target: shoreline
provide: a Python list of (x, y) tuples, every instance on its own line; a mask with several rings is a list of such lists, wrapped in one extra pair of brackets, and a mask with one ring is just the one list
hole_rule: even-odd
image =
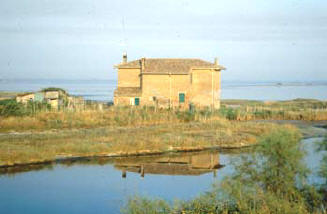
[[(170, 150), (164, 151), (141, 151), (133, 153), (112, 153), (95, 155), (77, 156), (63, 156), (52, 160), (48, 160), (33, 162), (19, 163), (15, 163), (11, 165), (0, 165), (0, 170), (3, 169), (8, 169), (18, 167), (49, 164), (56, 164), (67, 161), (74, 161), (91, 159), (104, 158), (112, 159), (116, 158), (129, 157), (134, 157), (151, 156), (168, 154), (189, 153), (193, 152), (212, 151), (210, 150), (217, 151), (226, 151), (244, 149), (257, 145), (255, 144), (250, 144), (252, 145), (234, 146), (217, 146), (201, 148), (177, 149)], [(0, 174), (1, 176), (1, 171)]]
[[(57, 157), (53, 159), (40, 161), (19, 163), (6, 164), (0, 165), (0, 170), (4, 170), (19, 167), (38, 165), (51, 164), (55, 164), (67, 161), (71, 161), (91, 159), (104, 158), (112, 159), (116, 158), (127, 157), (138, 157), (145, 156), (162, 155), (172, 153), (182, 153), (197, 152), (214, 150), (219, 151), (227, 151), (245, 149), (256, 145), (256, 143), (250, 142), (239, 142), (241, 143), (229, 144), (223, 144), (218, 146), (196, 147), (182, 147), (184, 148), (178, 147), (170, 148), (167, 150), (162, 151), (158, 150), (142, 150), (131, 152), (115, 152), (103, 154), (85, 155), (57, 155)], [(261, 120), (253, 122), (266, 123), (270, 123), (282, 125), (293, 125), (298, 128), (303, 136), (302, 139), (314, 138), (318, 137), (322, 137), (327, 135), (327, 121), (300, 121), (294, 120), (290, 121), (284, 120)], [(310, 134), (306, 134), (306, 130), (309, 130)], [(34, 134), (32, 133), (26, 133), (29, 134)]]

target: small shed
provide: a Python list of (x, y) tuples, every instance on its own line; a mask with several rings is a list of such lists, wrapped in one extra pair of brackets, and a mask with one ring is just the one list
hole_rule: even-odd
[(35, 95), (36, 94), (32, 93), (28, 92), (29, 93), (18, 94), (16, 97), (16, 101), (19, 102), (26, 104), (27, 103), (30, 101), (34, 101)]

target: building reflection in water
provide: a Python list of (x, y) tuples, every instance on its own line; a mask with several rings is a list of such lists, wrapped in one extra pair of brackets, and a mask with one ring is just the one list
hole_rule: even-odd
[(213, 176), (216, 176), (216, 170), (224, 166), (219, 164), (219, 155), (218, 151), (206, 151), (202, 152), (175, 153), (173, 153), (162, 155), (145, 156), (133, 157), (127, 157), (119, 158), (114, 161), (114, 167), (122, 172), (122, 178), (127, 178), (127, 172), (139, 173), (142, 178), (147, 174), (175, 175), (184, 175), (195, 176), (207, 173), (213, 173)]
[(194, 176), (212, 172), (215, 177), (216, 175), (216, 170), (224, 166), (219, 164), (219, 155), (218, 151), (203, 151), (201, 152), (189, 152), (169, 153), (161, 155), (144, 156), (118, 157), (112, 158), (108, 157), (94, 158), (90, 157), (72, 158), (60, 160), (44, 164), (36, 164), (16, 166), (4, 168), (0, 168), (0, 175), (4, 174), (7, 175), (12, 175), (29, 171), (35, 171), (47, 169), (51, 171), (56, 163), (69, 167), (76, 165), (102, 165), (111, 164), (118, 170), (122, 171), (122, 178), (126, 178), (128, 172), (139, 173), (142, 178), (147, 174), (176, 175), (187, 175)]

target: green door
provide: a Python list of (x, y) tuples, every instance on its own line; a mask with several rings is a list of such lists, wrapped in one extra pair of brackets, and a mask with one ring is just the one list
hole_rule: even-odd
[(185, 93), (179, 93), (179, 103), (184, 103), (185, 101)]
[(134, 103), (135, 106), (139, 106), (140, 102), (140, 98), (135, 98)]

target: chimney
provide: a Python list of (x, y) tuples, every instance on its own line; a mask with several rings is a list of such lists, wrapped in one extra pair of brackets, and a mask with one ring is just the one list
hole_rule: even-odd
[(217, 56), (214, 60), (215, 67), (216, 66), (220, 65), (219, 64)]
[(127, 63), (127, 53), (125, 52), (124, 51), (123, 56), (122, 63)]
[(145, 66), (145, 57), (142, 57), (141, 60), (141, 72), (144, 72)]

